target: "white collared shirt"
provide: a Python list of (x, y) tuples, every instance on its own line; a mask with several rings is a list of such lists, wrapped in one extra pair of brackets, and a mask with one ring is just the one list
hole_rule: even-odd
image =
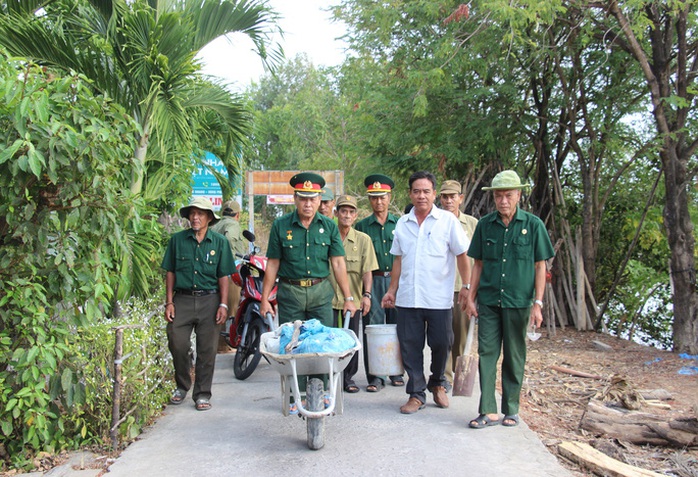
[(420, 226), (413, 210), (398, 220), (390, 253), (401, 258), (401, 270), (396, 298), (396, 306), (409, 308), (448, 309), (453, 305), (453, 286), (456, 270), (456, 256), (467, 252), (470, 241), (457, 218), (452, 213), (433, 207)]

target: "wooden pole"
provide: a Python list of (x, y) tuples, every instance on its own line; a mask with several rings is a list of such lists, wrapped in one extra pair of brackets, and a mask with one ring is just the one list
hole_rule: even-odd
[(110, 430), (110, 434), (113, 450), (116, 450), (118, 446), (118, 427), (120, 411), (121, 388), (122, 372), (123, 338), (123, 328), (119, 327), (115, 331), (114, 368), (114, 372), (112, 418), (112, 426)]

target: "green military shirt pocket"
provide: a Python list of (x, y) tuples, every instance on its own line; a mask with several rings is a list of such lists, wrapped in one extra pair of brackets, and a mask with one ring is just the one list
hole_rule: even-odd
[(311, 239), (311, 247), (310, 254), (311, 258), (319, 260), (326, 260), (329, 258), (330, 242), (330, 238), (328, 234), (321, 234)]
[(485, 242), (483, 253), (483, 260), (496, 260), (500, 259), (497, 244), (498, 244), (497, 239), (487, 238)]
[(176, 273), (185, 273), (189, 274), (193, 272), (194, 260), (194, 256), (183, 255), (179, 255), (176, 257), (175, 268)]
[(532, 254), (532, 250), (530, 237), (522, 234), (521, 236), (515, 238), (512, 242), (512, 248), (513, 246), (512, 254), (515, 259), (527, 260), (531, 258)]
[(286, 260), (293, 261), (302, 261), (304, 258), (304, 243), (300, 241), (296, 241), (282, 240), (281, 244), (282, 250), (282, 258)]

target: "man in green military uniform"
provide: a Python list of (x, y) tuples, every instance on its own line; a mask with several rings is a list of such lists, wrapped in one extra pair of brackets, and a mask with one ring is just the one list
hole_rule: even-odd
[(324, 186), (321, 191), (321, 200), (319, 208), (319, 213), (331, 219), (336, 223), (338, 223), (338, 219), (334, 214), (335, 204), (335, 200), (334, 193), (330, 187)]
[(230, 248), (225, 238), (209, 229), (209, 225), (218, 221), (210, 201), (198, 196), (187, 206), (180, 209), (180, 216), (189, 219), (191, 228), (176, 233), (170, 238), (161, 267), (166, 270), (166, 294), (165, 315), (169, 349), (172, 354), (177, 388), (171, 399), (171, 404), (181, 404), (191, 386), (191, 360), (189, 354), (192, 330), (196, 331), (196, 348), (195, 381), (192, 396), (196, 404), (196, 409), (203, 411), (210, 409), (211, 390), (215, 361), (217, 338), (217, 326), (224, 323), (228, 315), (227, 305), (224, 300), (228, 293), (229, 275), (234, 271), (234, 262)]
[[(352, 228), (357, 216), (357, 201), (355, 197), (347, 195), (341, 195), (337, 200), (336, 205), (339, 230), (346, 254), (346, 262), (350, 291), (353, 296), (357, 297), (361, 296), (360, 307), (361, 312), (365, 315), (369, 313), (371, 305), (373, 277), (372, 273), (378, 266), (372, 242), (369, 236)], [(359, 355), (355, 353), (343, 373), (344, 388), (345, 392), (356, 393), (359, 389), (354, 382), (353, 378), (358, 370)], [(335, 321), (334, 327), (339, 324), (338, 319), (341, 314), (343, 303), (341, 292), (336, 282), (331, 278), (335, 291), (333, 302)], [(349, 323), (349, 328), (358, 335), (360, 327), (358, 317), (353, 317)]]
[(501, 410), (505, 417), (500, 422), (505, 426), (516, 426), (519, 422), (518, 409), (526, 356), (526, 329), (529, 324), (538, 326), (542, 324), (542, 310), (546, 276), (546, 260), (554, 256), (554, 251), (544, 224), (539, 218), (518, 208), (522, 188), (527, 188), (514, 171), (507, 170), (496, 175), (491, 186), (482, 190), (493, 190), (496, 210), (480, 219), (467, 254), (475, 260), (471, 275), (471, 289), (466, 307), (467, 316), (479, 316), (478, 339), (479, 369), (481, 394), (479, 406), (480, 415), (469, 423), (470, 427), (478, 429), (500, 423), (495, 396), (496, 368), (502, 347), (504, 351), (502, 363), (502, 393)]
[[(447, 393), (451, 389), (456, 366), (457, 358), (463, 354), (468, 332), (469, 316), (465, 315), (458, 303), (458, 296), (461, 288), (469, 289), (470, 283), (463, 283), (460, 274), (456, 273), (456, 278), (454, 286), (454, 305), (452, 309), (452, 326), (454, 338), (452, 347), (445, 371), (445, 375), (448, 382)], [(439, 197), (441, 208), (454, 214), (458, 219), (469, 240), (471, 240), (478, 221), (473, 217), (460, 211), (460, 206), (464, 198), (461, 184), (454, 180), (447, 180), (442, 183)]]
[[(221, 207), (221, 220), (211, 227), (211, 230), (225, 236), (228, 240), (233, 254), (246, 255), (248, 248), (244, 239), (239, 221), (241, 206), (236, 200), (230, 200), (223, 203)], [(227, 300), (229, 315), (235, 315), (241, 296), (241, 288), (233, 282), (232, 278), (230, 278)], [(229, 350), (224, 337), (220, 335), (218, 348), (219, 352), (225, 352)], [(219, 331), (223, 331), (225, 324), (219, 326)]]
[[(364, 180), (373, 214), (363, 219), (356, 224), (355, 229), (367, 234), (372, 240), (379, 267), (373, 274), (372, 304), (370, 313), (363, 316), (363, 327), (375, 324), (397, 324), (397, 311), (393, 308), (385, 309), (381, 308), (381, 300), (387, 291), (390, 284), (390, 279), (392, 271), (393, 257), (390, 253), (398, 217), (388, 212), (394, 183), (390, 177), (382, 174), (373, 174), (368, 176)], [(383, 386), (383, 378), (369, 374), (368, 365), (367, 347), (364, 346), (364, 361), (368, 384), (366, 391), (371, 392), (378, 392)], [(390, 376), (391, 383), (395, 386), (404, 386), (403, 375)], [(366, 336), (364, 330), (363, 342), (366, 343)]]
[(279, 307), (279, 323), (316, 318), (328, 326), (332, 326), (332, 299), (334, 292), (332, 285), (327, 279), (330, 273), (330, 262), (344, 301), (343, 312), (349, 311), (353, 314), (357, 309), (349, 289), (343, 248), (337, 225), (330, 219), (318, 213), (321, 189), (326, 183), (318, 173), (298, 173), (291, 178), (290, 183), (294, 190), (294, 201), (297, 209), (275, 220), (271, 228), (267, 252), (268, 262), (263, 284), (260, 311), (263, 315), (274, 310), (267, 299), (278, 275), (279, 281), (277, 296)]

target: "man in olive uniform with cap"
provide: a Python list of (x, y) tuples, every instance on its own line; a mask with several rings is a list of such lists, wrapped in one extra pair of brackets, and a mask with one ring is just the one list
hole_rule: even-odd
[[(378, 266), (372, 242), (369, 236), (352, 228), (357, 216), (357, 201), (355, 197), (347, 195), (341, 195), (336, 202), (336, 213), (340, 234), (346, 254), (347, 275), (352, 296), (361, 297), (359, 310), (365, 315), (370, 311), (371, 304), (373, 277), (372, 273)], [(359, 355), (355, 353), (343, 373), (344, 388), (345, 392), (356, 393), (359, 389), (354, 382), (353, 378), (358, 370)], [(334, 327), (339, 324), (338, 320), (343, 306), (341, 291), (333, 279), (335, 291), (333, 305), (335, 320)], [(358, 335), (360, 329), (358, 313), (349, 321), (349, 328)]]
[(234, 271), (234, 262), (229, 244), (223, 236), (210, 230), (209, 226), (219, 221), (209, 200), (201, 197), (195, 197), (189, 205), (180, 209), (180, 215), (189, 220), (191, 227), (175, 234), (170, 238), (161, 267), (166, 270), (166, 294), (165, 315), (169, 349), (172, 354), (177, 388), (169, 402), (180, 405), (191, 386), (191, 360), (189, 354), (192, 329), (196, 334), (196, 349), (195, 380), (192, 396), (196, 404), (196, 409), (203, 411), (210, 409), (211, 390), (215, 361), (218, 325), (223, 324), (228, 316), (228, 307), (224, 300), (228, 293), (229, 275)]
[[(481, 396), (478, 417), (470, 421), (470, 427), (478, 429), (493, 425), (516, 426), (519, 422), (518, 409), (526, 356), (526, 330), (528, 325), (540, 326), (543, 320), (542, 309), (546, 278), (546, 260), (554, 256), (554, 251), (544, 224), (538, 217), (522, 210), (518, 207), (522, 189), (528, 188), (514, 171), (506, 170), (496, 175), (491, 186), (482, 189), (493, 191), (496, 210), (480, 219), (475, 231), (467, 254), (474, 259), (466, 311), (468, 316), (478, 316), (478, 347)], [(495, 398), (496, 367), (503, 347), (501, 410), (504, 416), (500, 421)]]
[[(447, 391), (449, 391), (453, 383), (453, 374), (455, 371), (457, 358), (463, 354), (468, 332), (469, 316), (465, 315), (462, 309), (457, 303), (459, 293), (461, 288), (470, 289), (470, 283), (463, 283), (459, 274), (457, 272), (454, 288), (454, 305), (452, 308), (452, 326), (454, 335), (454, 339), (450, 355), (447, 364), (445, 374), (448, 381)], [(441, 208), (454, 214), (458, 219), (469, 240), (471, 240), (475, 229), (477, 225), (477, 219), (460, 211), (460, 206), (464, 197), (461, 184), (457, 181), (453, 180), (447, 180), (442, 183), (440, 194), (440, 200)]]
[[(373, 272), (373, 282), (371, 311), (363, 317), (364, 335), (364, 343), (366, 343), (365, 326), (377, 324), (397, 324), (397, 312), (394, 308), (386, 309), (381, 308), (381, 300), (389, 287), (393, 261), (393, 257), (390, 253), (398, 218), (389, 212), (389, 208), (394, 181), (388, 176), (381, 174), (373, 174), (368, 176), (364, 180), (373, 214), (363, 219), (356, 224), (355, 229), (367, 234), (372, 240), (378, 263), (378, 270)], [(364, 346), (364, 361), (368, 384), (366, 391), (371, 392), (377, 392), (383, 387), (383, 378), (369, 374), (367, 346)], [(404, 386), (403, 375), (390, 376), (391, 383), (395, 386)]]
[[(248, 248), (245, 242), (239, 220), (241, 209), (240, 204), (235, 200), (230, 200), (223, 203), (221, 207), (221, 220), (211, 227), (211, 230), (225, 236), (228, 239), (234, 258), (236, 254), (245, 255)], [(241, 296), (241, 288), (233, 282), (232, 278), (230, 278), (227, 302), (229, 309), (229, 315), (235, 315)], [(218, 348), (220, 352), (224, 352), (229, 349), (222, 335), (220, 336)], [(219, 326), (219, 331), (223, 331), (225, 324)]]
[(324, 186), (321, 191), (321, 200), (319, 208), (319, 213), (331, 219), (336, 223), (338, 223), (338, 218), (334, 215), (335, 205), (335, 200), (334, 193), (330, 187)]
[(294, 190), (294, 199), (296, 210), (277, 219), (272, 224), (267, 251), (268, 262), (264, 279), (260, 310), (263, 315), (274, 310), (267, 299), (278, 275), (279, 281), (277, 296), (279, 307), (279, 323), (316, 318), (328, 326), (332, 326), (332, 300), (334, 292), (331, 282), (327, 279), (330, 273), (330, 262), (344, 301), (343, 312), (349, 311), (353, 314), (356, 310), (353, 297), (350, 293), (344, 257), (345, 253), (337, 226), (332, 220), (318, 213), (321, 189), (326, 183), (318, 173), (298, 173), (291, 178), (290, 183)]

